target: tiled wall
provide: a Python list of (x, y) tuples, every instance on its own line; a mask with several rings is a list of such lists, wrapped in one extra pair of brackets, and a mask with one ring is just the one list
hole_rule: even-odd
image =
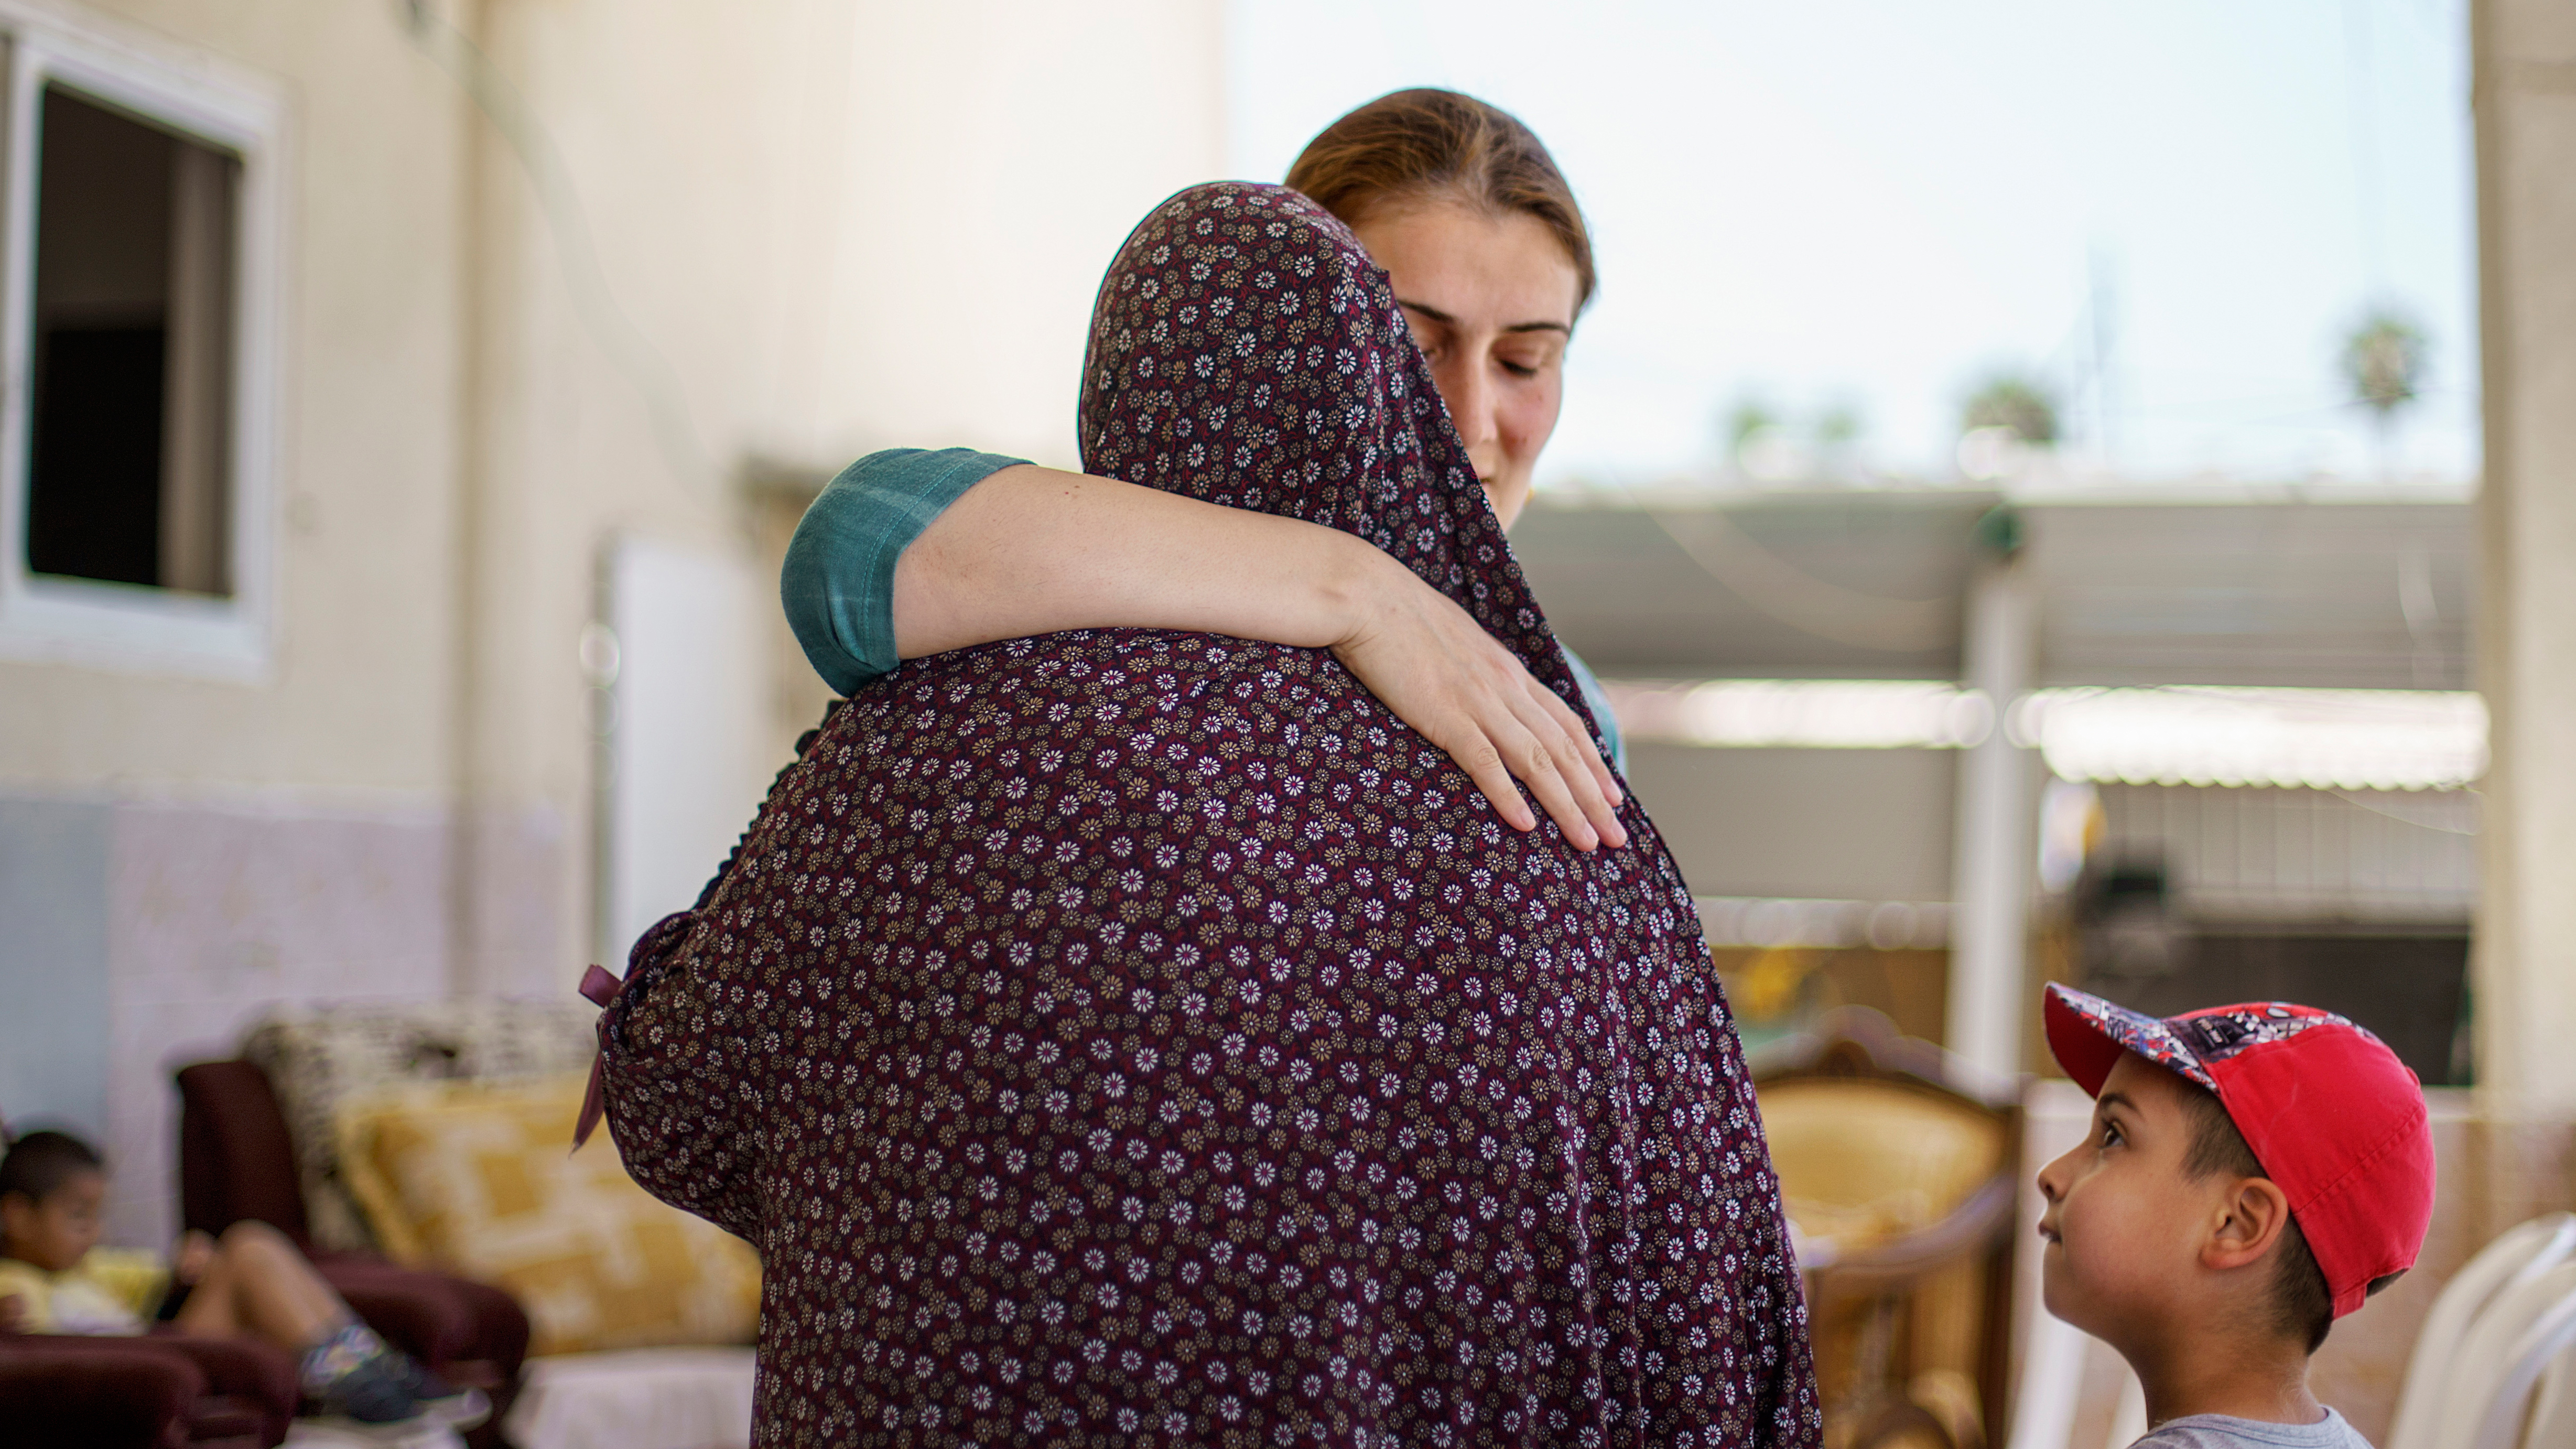
[(111, 1240), (149, 1244), (166, 1241), (176, 1228), (176, 1099), (170, 1072), (190, 1061), (229, 1056), (242, 1027), (279, 1000), (428, 999), (449, 992), (449, 830), (439, 815), (327, 816), (166, 805), (114, 806), (109, 851), (107, 965), (111, 991), (108, 1092), (109, 1140), (120, 1166), (110, 1207)]
[[(243, 1027), (280, 1001), (423, 999), (479, 984), (453, 981), (452, 831), (445, 813), (433, 808), (325, 809), (274, 799), (159, 802), (0, 798), (0, 989), (10, 1002), (0, 1021), (0, 1113), (17, 1126), (48, 1119), (99, 1139), (116, 1169), (107, 1229), (112, 1243), (165, 1244), (177, 1226), (176, 1097), (170, 1074), (186, 1062), (230, 1055)], [(505, 830), (515, 845), (504, 880), (485, 880), (484, 929), (530, 958), (561, 956), (554, 885), (562, 866), (559, 830)], [(509, 960), (497, 974), (528, 991), (546, 971)]]

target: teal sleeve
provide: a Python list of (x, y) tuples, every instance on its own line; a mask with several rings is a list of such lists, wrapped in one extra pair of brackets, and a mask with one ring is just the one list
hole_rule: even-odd
[(891, 614), (896, 565), (904, 550), (955, 500), (981, 479), (1025, 460), (955, 448), (942, 450), (898, 449), (880, 451), (856, 461), (826, 485), (802, 517), (787, 550), (781, 576), (781, 600), (793, 632), (814, 669), (835, 692), (845, 697), (898, 666)]
[(1586, 703), (1600, 728), (1609, 750), (1611, 767), (1624, 779), (1627, 774), (1628, 764), (1619, 724), (1608, 697), (1597, 678), (1586, 664), (1571, 649), (1563, 649), (1564, 655)]

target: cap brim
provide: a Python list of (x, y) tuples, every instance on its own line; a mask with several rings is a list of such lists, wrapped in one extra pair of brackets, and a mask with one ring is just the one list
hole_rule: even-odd
[(2045, 1033), (2053, 1056), (2069, 1076), (2090, 1095), (2097, 1095), (2123, 1051), (2133, 1051), (2215, 1092), (2217, 1085), (2189, 1047), (2164, 1021), (2054, 982), (2046, 988), (2044, 1008)]

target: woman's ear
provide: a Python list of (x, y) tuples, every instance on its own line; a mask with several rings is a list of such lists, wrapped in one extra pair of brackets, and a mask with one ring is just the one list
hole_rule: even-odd
[(2285, 1191), (2267, 1177), (2236, 1178), (2220, 1202), (2221, 1215), (2200, 1252), (2202, 1266), (2220, 1272), (2260, 1262), (2279, 1241), (2291, 1220)]

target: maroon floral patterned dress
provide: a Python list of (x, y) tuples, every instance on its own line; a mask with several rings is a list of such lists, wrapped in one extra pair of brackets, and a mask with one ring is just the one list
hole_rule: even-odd
[[(1811, 1445), (1820, 1437), (1803, 1310), (1749, 1078), (1683, 882), (1642, 810), (1624, 806), (1627, 848), (1579, 854), (1553, 828), (1509, 830), (1454, 763), (1399, 722), (1329, 654), (1214, 636), (1113, 629), (1011, 641), (912, 662), (835, 709), (698, 906), (648, 934), (603, 1032), (608, 1118), (628, 1166), (650, 1190), (751, 1240), (765, 1263), (757, 1433), (761, 1445), (1487, 1445)], [(1578, 698), (1383, 280), (1340, 223), (1291, 191), (1229, 183), (1185, 191), (1139, 226), (1103, 283), (1081, 412), (1089, 468), (1358, 532), (1455, 598), (1571, 702)]]

